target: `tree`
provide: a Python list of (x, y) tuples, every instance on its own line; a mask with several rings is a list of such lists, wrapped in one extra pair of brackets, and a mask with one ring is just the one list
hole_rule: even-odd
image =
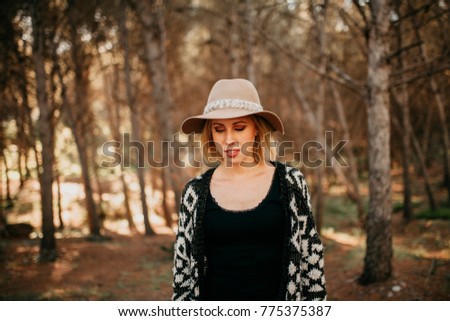
[[(81, 43), (78, 28), (80, 23), (79, 19), (87, 18), (85, 15), (79, 15), (81, 8), (76, 6), (75, 2), (71, 0), (68, 3), (66, 10), (68, 22), (68, 29), (71, 46), (71, 54), (74, 77), (74, 102), (70, 104), (67, 99), (66, 110), (70, 126), (75, 140), (79, 156), (80, 165), (82, 170), (82, 176), (85, 193), (86, 206), (88, 214), (89, 229), (92, 236), (99, 236), (101, 227), (96, 205), (93, 196), (93, 192), (88, 155), (89, 133), (93, 121), (92, 116), (92, 112), (87, 101), (88, 74), (89, 66), (89, 59)], [(83, 10), (92, 9), (88, 7), (84, 8), (83, 6)]]
[[(410, 145), (411, 139), (410, 112), (408, 87), (408, 83), (404, 83), (397, 88), (392, 89), (392, 93), (397, 97), (396, 99), (400, 105), (402, 118), (402, 152), (403, 174), (403, 194), (404, 198), (403, 203), (403, 218), (406, 223), (410, 221), (412, 214), (412, 208), (411, 199), (412, 195), (410, 175), (409, 171), (411, 155)], [(402, 47), (404, 46), (403, 34), (403, 22), (402, 19), (394, 24), (394, 29), (396, 41), (396, 49), (398, 53), (396, 59), (396, 68), (400, 70), (404, 69), (405, 53)], [(401, 15), (400, 4), (397, 0), (395, 3), (395, 10), (398, 15)], [(400, 75), (403, 82), (404, 82), (406, 77), (404, 73)]]
[[(3, 159), (0, 159), (0, 177), (1, 175), (0, 184), (0, 237), (6, 235), (6, 223), (7, 225), (6, 217), (4, 212), (3, 193)], [(0, 148), (2, 152), (2, 158), (4, 157), (3, 152), (4, 147), (3, 138), (4, 134), (3, 133), (3, 121), (0, 125)], [(0, 104), (2, 104), (3, 100), (3, 93), (4, 92), (0, 91)], [(1, 109), (3, 109), (3, 106), (1, 106), (0, 105)]]
[(392, 206), (391, 202), (390, 143), (389, 87), (390, 67), (386, 59), (389, 49), (389, 40), (388, 36), (390, 7), (387, 0), (369, 2), (368, 33), (367, 46), (368, 56), (367, 85), (368, 91), (366, 99), (367, 108), (369, 173), (369, 205), (366, 226), (367, 235), (366, 246), (366, 252), (364, 262), (364, 269), (359, 281), (364, 284), (386, 280), (392, 275), (392, 233), (391, 220)]
[[(106, 93), (105, 98), (110, 108), (108, 115), (109, 124), (112, 133), (112, 137), (116, 142), (120, 142), (120, 122), (121, 124), (120, 109), (119, 111), (120, 106), (118, 101), (115, 93), (114, 88), (118, 88), (118, 76), (119, 72), (116, 67), (113, 72), (113, 84), (108, 80), (108, 76), (105, 71), (103, 75), (103, 81)], [(125, 177), (124, 165), (122, 161), (119, 165), (119, 174), (123, 192), (124, 198), (125, 215), (128, 222), (128, 225), (131, 233), (137, 233), (137, 229), (132, 216), (130, 205), (130, 201), (129, 190)], [(123, 153), (121, 153), (122, 160), (123, 160)]]
[[(429, 84), (438, 109), (438, 113), (442, 139), (444, 170), (444, 184), (447, 190), (448, 200), (450, 202), (450, 139), (447, 121), (446, 109), (444, 105), (444, 101), (434, 74), (430, 72), (429, 80)], [(414, 14), (411, 19), (416, 39), (419, 44), (419, 49), (421, 60), (427, 65), (431, 64), (430, 63), (429, 55), (425, 46), (422, 41), (422, 37), (419, 24)], [(416, 10), (412, 5), (410, 0), (406, 1), (411, 11)]]
[(340, 170), (340, 166), (334, 168), (338, 169), (337, 175), (341, 178), (341, 180), (346, 187), (348, 196), (357, 206), (358, 218), (360, 225), (364, 227), (366, 219), (366, 215), (362, 199), (360, 193), (358, 175), (358, 165), (353, 150), (353, 145), (348, 124), (345, 113), (341, 95), (336, 85), (333, 81), (329, 81), (333, 95), (340, 125), (342, 128), (343, 134), (342, 139), (347, 141), (347, 148), (348, 162), (350, 174), (349, 180), (347, 180), (346, 175)]
[(173, 153), (172, 148), (169, 148), (168, 143), (172, 141), (173, 131), (172, 120), (174, 116), (174, 102), (171, 94), (167, 66), (167, 58), (165, 45), (166, 41), (166, 34), (164, 22), (164, 6), (156, 1), (151, 1), (150, 3), (138, 1), (137, 4), (138, 13), (143, 27), (143, 36), (147, 61), (148, 73), (152, 87), (152, 94), (157, 118), (161, 127), (161, 135), (163, 144), (162, 153), (163, 164), (168, 164), (161, 169), (162, 173), (163, 189), (163, 204), (164, 216), (168, 226), (172, 226), (172, 221), (171, 210), (168, 205), (166, 197), (168, 190), (174, 190), (176, 195), (180, 195), (176, 185), (172, 183), (176, 180), (176, 171), (171, 162), (173, 159)]
[(40, 176), (41, 192), (42, 220), (42, 230), (43, 236), (41, 240), (40, 252), (42, 259), (55, 259), (56, 251), (55, 229), (53, 219), (53, 194), (52, 190), (53, 180), (53, 163), (54, 159), (52, 130), (48, 130), (52, 127), (52, 114), (47, 97), (46, 86), (48, 76), (44, 68), (45, 62), (45, 31), (44, 29), (45, 13), (48, 9), (48, 5), (46, 1), (34, 1), (32, 8), (33, 40), (33, 51), (32, 55), (36, 77), (36, 93), (39, 109), (39, 135), (42, 146), (42, 172)]
[[(127, 9), (126, 0), (121, 0), (120, 4), (121, 12), (119, 20), (119, 24), (121, 32), (120, 36), (123, 53), (123, 60), (125, 81), (126, 101), (127, 106), (130, 108), (130, 114), (132, 130), (132, 140), (143, 143), (142, 134), (142, 111), (139, 104), (135, 104), (135, 95), (133, 91), (133, 86), (131, 80), (130, 51), (128, 38), (127, 17)], [(145, 235), (154, 235), (155, 233), (150, 223), (146, 192), (145, 189), (145, 170), (143, 162), (145, 158), (143, 151), (138, 151), (138, 158), (137, 173), (140, 189), (140, 196), (145, 228)]]

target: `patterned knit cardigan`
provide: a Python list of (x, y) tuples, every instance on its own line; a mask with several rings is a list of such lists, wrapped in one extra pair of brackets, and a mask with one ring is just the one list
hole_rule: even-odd
[[(316, 231), (310, 203), (310, 198), (304, 176), (298, 169), (282, 163), (275, 162), (280, 179), (282, 203), (286, 217), (286, 229), (283, 253), (283, 270), (279, 296), (279, 300), (326, 300), (326, 292), (324, 272), (323, 246)], [(173, 300), (200, 300), (201, 286), (206, 269), (206, 257), (204, 253), (204, 224), (206, 204), (209, 186), (214, 167), (187, 183), (183, 191), (179, 216), (179, 225), (175, 244), (174, 265)]]

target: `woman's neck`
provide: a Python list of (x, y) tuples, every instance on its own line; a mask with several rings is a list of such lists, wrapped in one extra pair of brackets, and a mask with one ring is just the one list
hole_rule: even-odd
[(270, 163), (266, 162), (252, 163), (247, 162), (243, 164), (233, 164), (233, 166), (227, 165), (223, 163), (218, 168), (221, 173), (225, 176), (229, 178), (241, 178), (253, 176), (259, 174), (265, 170), (269, 167), (275, 167)]

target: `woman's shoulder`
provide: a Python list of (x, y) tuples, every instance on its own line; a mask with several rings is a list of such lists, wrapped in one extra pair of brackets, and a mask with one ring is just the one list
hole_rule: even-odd
[(276, 161), (275, 163), (276, 167), (280, 169), (280, 168), (285, 172), (287, 176), (292, 177), (304, 177), (304, 176), (301, 170), (297, 167), (293, 165), (287, 163), (279, 162), (281, 161)]
[(281, 169), (281, 173), (282, 173), (287, 182), (290, 187), (302, 190), (303, 189), (305, 184), (305, 180), (304, 175), (300, 169), (294, 166), (287, 163), (283, 163), (278, 161), (275, 163), (277, 167), (277, 168)]
[(192, 178), (185, 184), (184, 191), (185, 193), (188, 189), (192, 189), (192, 188), (196, 190), (200, 188), (203, 184), (207, 183), (211, 176), (213, 171), (216, 169), (214, 168), (209, 168), (209, 169), (196, 176)]

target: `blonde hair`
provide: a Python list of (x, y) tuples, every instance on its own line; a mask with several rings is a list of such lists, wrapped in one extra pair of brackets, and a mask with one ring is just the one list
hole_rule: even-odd
[[(277, 155), (276, 148), (276, 141), (272, 134), (274, 130), (273, 126), (265, 119), (257, 115), (251, 115), (249, 116), (255, 124), (256, 131), (255, 142), (253, 148), (253, 157), (256, 163), (259, 163), (261, 160), (266, 161), (275, 161)], [(212, 137), (212, 120), (207, 119), (203, 128), (201, 135), (202, 152), (204, 160), (208, 164), (209, 162), (222, 161), (223, 159), (221, 154), (217, 150)]]

